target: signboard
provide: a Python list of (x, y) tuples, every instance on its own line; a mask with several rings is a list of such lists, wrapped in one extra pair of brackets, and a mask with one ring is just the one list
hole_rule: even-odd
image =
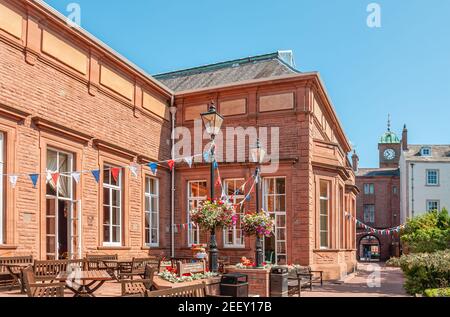
[(191, 274), (201, 273), (205, 273), (205, 261), (200, 261), (189, 263), (182, 263), (181, 261), (177, 261), (177, 272), (179, 276), (186, 274), (193, 273)]

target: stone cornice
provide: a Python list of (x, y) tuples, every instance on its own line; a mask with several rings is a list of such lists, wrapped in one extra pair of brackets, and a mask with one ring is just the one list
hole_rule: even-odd
[(33, 124), (40, 130), (49, 132), (54, 134), (61, 135), (80, 143), (87, 144), (93, 137), (93, 136), (73, 129), (51, 121), (37, 116), (32, 118)]
[(24, 121), (27, 117), (31, 115), (30, 113), (23, 111), (7, 105), (0, 103), (0, 116), (5, 117), (6, 117), (17, 122), (19, 122)]
[(137, 153), (130, 150), (113, 144), (103, 140), (99, 139), (93, 139), (93, 144), (100, 150), (110, 153), (132, 160), (138, 155)]

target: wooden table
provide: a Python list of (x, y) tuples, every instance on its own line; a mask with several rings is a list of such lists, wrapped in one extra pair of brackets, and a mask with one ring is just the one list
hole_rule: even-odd
[(122, 259), (118, 260), (102, 260), (102, 261), (106, 267), (108, 267), (107, 271), (112, 277), (118, 281), (120, 280), (119, 277), (118, 273), (122, 273), (121, 271), (126, 268), (127, 270), (131, 272), (133, 263), (133, 259)]
[(72, 272), (62, 272), (57, 275), (56, 280), (66, 283), (66, 287), (74, 293), (74, 297), (95, 297), (94, 292), (98, 290), (105, 282), (112, 279), (110, 275), (105, 271), (74, 271)]
[(25, 293), (25, 285), (23, 279), (23, 269), (24, 269), (31, 265), (31, 264), (22, 263), (18, 263), (16, 264), (2, 264), (2, 266), (6, 267), (6, 268), (8, 272), (12, 277), (14, 281), (13, 281), (11, 285), (11, 290), (17, 283), (20, 287), (20, 289), (21, 293)]

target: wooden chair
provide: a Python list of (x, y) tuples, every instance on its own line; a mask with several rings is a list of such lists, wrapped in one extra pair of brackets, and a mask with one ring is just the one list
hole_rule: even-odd
[(103, 255), (91, 254), (87, 254), (85, 258), (88, 271), (89, 270), (103, 270), (110, 271), (111, 267), (106, 265), (103, 261), (110, 260), (115, 261), (113, 260), (118, 260), (118, 256), (117, 254), (111, 255)]
[(67, 271), (67, 267), (69, 263), (69, 260), (45, 260), (41, 261), (34, 261), (34, 275), (36, 280), (41, 281), (53, 281), (59, 273)]
[(222, 297), (224, 296), (208, 295), (207, 292), (207, 287), (205, 282), (190, 286), (174, 288), (167, 289), (154, 291), (147, 291), (147, 297)]
[(122, 292), (122, 296), (145, 296), (147, 291), (153, 291), (153, 280), (154, 276), (157, 271), (157, 267), (152, 266), (150, 265), (146, 265), (144, 270), (143, 279), (133, 279), (121, 280)]
[(5, 265), (17, 265), (28, 264), (33, 265), (33, 256), (32, 255), (28, 256), (3, 257), (0, 257), (0, 285), (8, 286), (10, 291), (15, 285), (23, 287), (21, 279), (22, 274), (20, 268), (14, 269), (10, 267), (6, 267)]
[(64, 297), (64, 289), (65, 283), (36, 283), (35, 275), (34, 274), (33, 268), (30, 264), (30, 266), (24, 269), (23, 272), (24, 281), (26, 288), (28, 298), (29, 297)]
[(293, 270), (289, 273), (288, 281), (290, 292), (293, 293), (298, 292), (300, 298), (301, 294), (302, 288), (307, 287), (312, 291), (313, 283), (320, 283), (321, 286), (323, 286), (323, 271), (317, 271), (311, 270), (311, 267), (308, 266), (304, 267), (298, 267)]
[(141, 278), (145, 278), (144, 276), (145, 270), (147, 265), (150, 265), (156, 268), (156, 272), (160, 272), (160, 259), (155, 257), (149, 257), (147, 258), (133, 258), (130, 266), (125, 266), (121, 268), (119, 274), (118, 273), (119, 280), (126, 278), (132, 279), (136, 276), (140, 276)]

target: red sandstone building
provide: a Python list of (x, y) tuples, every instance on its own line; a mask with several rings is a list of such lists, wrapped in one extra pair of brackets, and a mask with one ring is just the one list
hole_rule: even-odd
[[(155, 255), (180, 256), (190, 254), (190, 244), (207, 241), (208, 237), (194, 228), (179, 229), (178, 224), (189, 224), (188, 210), (208, 197), (209, 170), (205, 163), (197, 162), (191, 168), (178, 161), (172, 174), (167, 165), (161, 164), (155, 174), (145, 164), (171, 159), (171, 131), (176, 126), (194, 130), (195, 123), (212, 99), (225, 118), (224, 127), (261, 128), (279, 127), (279, 169), (263, 175), (261, 205), (276, 218), (276, 234), (264, 242), (266, 260), (280, 264), (302, 264), (325, 270), (325, 278), (337, 279), (356, 268), (356, 236), (354, 223), (344, 216), (347, 212), (356, 217), (356, 195), (355, 176), (347, 157), (351, 148), (318, 73), (300, 73), (280, 52), (151, 77), (84, 31), (69, 27), (61, 16), (40, 2), (29, 0), (12, 1), (0, 0), (0, 130), (3, 149), (1, 193), (2, 199), (0, 255), (32, 254), (40, 259), (83, 256), (87, 253), (115, 253), (125, 257), (150, 254)], [(254, 241), (242, 236), (239, 226), (218, 234), (220, 253), (236, 263), (240, 256), (254, 257)], [(231, 193), (254, 173), (254, 163), (246, 162), (220, 161), (221, 184)], [(255, 209), (254, 194), (239, 212)], [(244, 148), (233, 147), (235, 153), (247, 153), (252, 141), (248, 140)], [(41, 175), (34, 187), (29, 176), (34, 173)], [(49, 173), (59, 173), (59, 181), (45, 176)], [(15, 186), (11, 183), (10, 176), (19, 176)], [(275, 151), (266, 140), (268, 154)], [(90, 173), (100, 170), (98, 181)], [(132, 171), (131, 166), (139, 167), (137, 177)], [(204, 149), (208, 141), (204, 139), (199, 150)], [(78, 182), (72, 175), (81, 172)], [(224, 148), (224, 156), (232, 149)]]
[[(400, 224), (400, 178), (399, 161), (401, 152), (402, 142), (390, 128), (390, 124), (388, 124), (388, 131), (382, 136), (378, 145), (379, 155), (379, 168), (358, 168), (358, 157), (355, 152), (352, 157), (354, 167), (356, 175), (356, 183), (361, 192), (357, 198), (357, 219), (368, 226), (377, 230), (383, 230), (396, 227)], [(377, 260), (386, 260), (393, 256), (399, 256), (400, 250), (398, 235), (392, 234), (382, 234), (367, 232), (366, 229), (357, 227), (357, 241), (358, 251), (357, 256), (358, 260), (366, 261)], [(403, 134), (403, 138), (406, 142), (406, 129)]]

